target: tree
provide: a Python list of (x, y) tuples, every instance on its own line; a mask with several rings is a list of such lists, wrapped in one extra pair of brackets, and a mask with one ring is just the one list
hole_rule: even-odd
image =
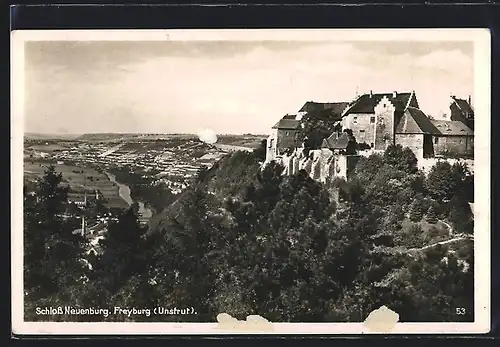
[(322, 146), (323, 140), (329, 136), (339, 128), (335, 126), (336, 121), (329, 110), (317, 112), (309, 112), (302, 117), (301, 123), (303, 126), (298, 136), (298, 140), (304, 144), (306, 151), (318, 149)]
[(255, 149), (253, 151), (254, 156), (256, 157), (258, 161), (263, 161), (266, 159), (267, 145), (267, 140), (265, 139), (263, 139), (258, 147)]
[(419, 222), (422, 218), (424, 214), (424, 207), (422, 202), (420, 199), (416, 199), (411, 203), (410, 207), (409, 216), (411, 221), (415, 222)]
[(384, 153), (384, 159), (388, 165), (392, 166), (399, 170), (412, 174), (416, 173), (418, 171), (417, 162), (418, 162), (416, 156), (410, 148), (406, 147), (403, 148), (401, 145), (394, 145), (390, 144), (387, 148)]
[(345, 129), (344, 132), (346, 132), (348, 135), (348, 143), (346, 149), (346, 154), (349, 155), (353, 155), (357, 153), (358, 144), (357, 143), (356, 139), (353, 134), (352, 130), (348, 129)]
[(473, 201), (473, 183), (474, 185), (473, 177), (465, 163), (456, 162), (451, 166), (450, 175), (450, 180), (452, 183), (452, 196), (456, 196), (465, 201)]
[(433, 205), (431, 205), (428, 210), (426, 215), (426, 219), (429, 223), (433, 224), (437, 223), (437, 213)]
[[(49, 166), (38, 183), (34, 192), (25, 192), (24, 223), (24, 271), (25, 301), (27, 305), (35, 305), (44, 301), (56, 300), (57, 296), (65, 289), (79, 285), (82, 277), (86, 274), (86, 269), (82, 259), (86, 244), (81, 235), (72, 233), (73, 227), (70, 221), (66, 221), (59, 217), (64, 211), (66, 206), (68, 188), (61, 185), (62, 181), (62, 174), (56, 172), (54, 166)], [(36, 319), (34, 312), (26, 311), (26, 319)]]
[(427, 176), (426, 185), (426, 189), (431, 197), (442, 204), (445, 201), (450, 200), (455, 192), (455, 183), (452, 179), (452, 173), (451, 175), (452, 167), (448, 162), (444, 161), (440, 161), (433, 166)]
[(355, 169), (355, 174), (356, 178), (362, 182), (370, 182), (378, 173), (378, 172), (384, 164), (384, 159), (381, 155), (377, 154), (373, 154), (367, 157), (361, 157)]
[(474, 225), (473, 214), (470, 206), (468, 202), (461, 198), (456, 196), (450, 202), (450, 208), (449, 219), (455, 229), (459, 233), (465, 233), (469, 234), (473, 233)]
[(126, 307), (147, 307), (153, 304), (150, 293), (151, 289), (149, 282), (151, 270), (151, 262), (148, 256), (149, 252), (145, 239), (146, 229), (139, 224), (135, 209), (131, 207), (118, 215), (118, 221), (109, 224), (105, 238), (100, 241), (102, 253), (94, 262), (94, 269), (89, 276), (91, 283), (95, 284), (97, 289), (95, 301), (99, 301), (103, 295), (108, 298), (108, 306), (110, 302), (117, 306)]

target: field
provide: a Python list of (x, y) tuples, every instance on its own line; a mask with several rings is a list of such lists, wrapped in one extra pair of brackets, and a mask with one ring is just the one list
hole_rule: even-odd
[[(86, 167), (63, 165), (54, 165), (56, 172), (62, 173), (64, 182), (65, 184), (70, 186), (71, 191), (79, 192), (84, 190), (91, 191), (99, 190), (108, 202), (108, 206), (125, 208), (129, 205), (118, 195), (118, 188), (114, 183), (110, 182), (108, 178), (104, 173), (100, 173), (94, 169)], [(24, 164), (24, 174), (26, 178), (35, 177), (42, 177), (46, 169), (46, 164), (26, 162)]]
[(31, 144), (25, 145), (26, 149), (31, 149), (37, 151), (49, 152), (66, 150), (70, 149), (70, 146), (65, 146), (63, 142), (61, 140), (61, 143), (47, 143), (49, 144), (41, 143)]
[(243, 147), (256, 148), (260, 145), (262, 140), (266, 138), (265, 136), (257, 135), (219, 135), (216, 143), (221, 144), (235, 146)]

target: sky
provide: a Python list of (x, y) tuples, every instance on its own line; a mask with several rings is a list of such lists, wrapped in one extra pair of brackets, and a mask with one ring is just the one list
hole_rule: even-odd
[(408, 92), (414, 89), (422, 111), (437, 119), (449, 114), (449, 98), (451, 94), (466, 98), (471, 94), (473, 102), (473, 42), (450, 42), (329, 41), (322, 42), (292, 41), (145, 41), (141, 42), (113, 41), (34, 41), (25, 43), (25, 132), (71, 134), (110, 132), (158, 133), (198, 133), (204, 129), (210, 129), (219, 134), (240, 134), (245, 133), (266, 134), (283, 115), (296, 113), (306, 101), (329, 102), (347, 102), (371, 90), (375, 93)]

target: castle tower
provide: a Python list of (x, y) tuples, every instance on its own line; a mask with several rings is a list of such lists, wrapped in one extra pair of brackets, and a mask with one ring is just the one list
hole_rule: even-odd
[[(374, 137), (375, 150), (385, 150), (388, 145), (394, 143), (394, 127), (395, 107), (385, 95), (375, 107), (374, 112), (375, 110), (376, 124)], [(393, 95), (394, 99), (396, 96), (396, 91)]]

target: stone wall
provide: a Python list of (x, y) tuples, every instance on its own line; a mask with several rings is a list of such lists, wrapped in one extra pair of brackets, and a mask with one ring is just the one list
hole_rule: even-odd
[(277, 136), (278, 134), (276, 129), (273, 129), (270, 134), (266, 141), (266, 162), (270, 162), (276, 159), (277, 153)]
[(284, 175), (291, 175), (296, 174), (301, 170), (305, 170), (311, 178), (319, 182), (325, 183), (329, 179), (337, 177), (341, 177), (347, 180), (350, 176), (360, 157), (356, 155), (352, 156), (340, 155), (336, 155), (328, 149), (311, 150), (308, 156), (305, 156), (301, 148), (297, 148), (293, 153), (284, 155), (276, 158), (276, 161), (280, 163), (284, 167), (283, 172)]
[(403, 147), (409, 147), (414, 153), (418, 160), (424, 157), (423, 149), (424, 149), (424, 134), (395, 134), (395, 145), (399, 144)]
[(282, 129), (278, 129), (277, 134), (277, 145), (278, 153), (280, 154), (284, 153), (287, 149), (297, 147), (298, 143), (297, 142), (297, 135), (298, 131), (296, 130)]
[(375, 122), (376, 118), (375, 114), (365, 113), (367, 114), (349, 114), (343, 118), (342, 123), (343, 129), (351, 129), (356, 140), (359, 143), (366, 143), (369, 145), (374, 144), (375, 140)]
[(446, 136), (434, 136), (434, 147), (435, 155), (442, 155), (448, 153), (454, 154), (469, 155), (473, 155), (474, 151), (474, 136), (455, 136), (450, 135)]

